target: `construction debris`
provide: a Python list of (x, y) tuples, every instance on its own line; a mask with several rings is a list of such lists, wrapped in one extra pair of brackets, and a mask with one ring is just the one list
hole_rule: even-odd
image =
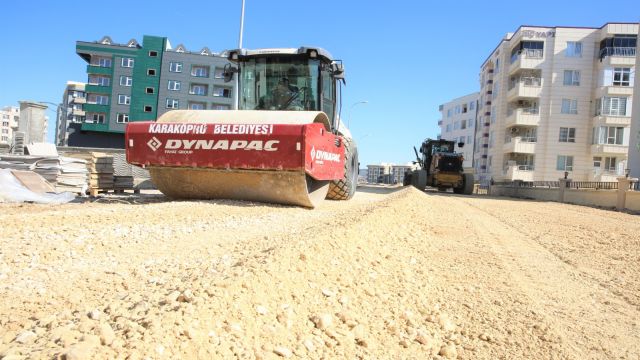
[(50, 204), (54, 203), (65, 203), (73, 200), (76, 196), (68, 191), (60, 194), (53, 193), (54, 188), (43, 177), (32, 171), (0, 169), (0, 202), (23, 202), (46, 203)]

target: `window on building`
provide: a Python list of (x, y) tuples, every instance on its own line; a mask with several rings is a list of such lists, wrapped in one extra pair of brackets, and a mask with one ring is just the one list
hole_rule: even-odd
[(467, 113), (468, 109), (468, 105), (466, 103), (462, 105), (462, 113)]
[(471, 111), (475, 109), (475, 101), (471, 101), (469, 104), (469, 110)]
[(605, 162), (604, 171), (613, 172), (617, 171), (616, 170), (616, 157), (605, 157)]
[(131, 97), (132, 96), (128, 95), (119, 94), (118, 97), (118, 104), (123, 105), (130, 105), (130, 101)]
[(166, 108), (171, 109), (178, 109), (179, 107), (179, 100), (177, 99), (166, 98)]
[(180, 81), (170, 80), (168, 82), (168, 90), (177, 91), (179, 91), (181, 88), (181, 83)]
[(593, 167), (596, 168), (600, 168), (601, 166), (602, 157), (593, 157)]
[(2, 124), (3, 126), (8, 127), (9, 126), (9, 122), (8, 121), (4, 121)]
[(205, 110), (206, 108), (206, 103), (198, 102), (189, 102), (188, 107), (189, 109), (194, 110)]
[(88, 83), (91, 85), (106, 86), (110, 86), (110, 77), (106, 76), (93, 75), (89, 75), (88, 79)]
[(563, 114), (576, 114), (578, 113), (577, 106), (577, 100), (575, 99), (562, 99), (562, 103), (561, 112)]
[(602, 115), (611, 116), (628, 116), (627, 111), (627, 97), (604, 97), (596, 100), (596, 116)]
[(149, 105), (145, 105), (143, 109), (144, 109), (144, 112), (151, 112), (153, 111), (153, 107)]
[(132, 86), (132, 77), (128, 76), (120, 76), (120, 85), (123, 86), (128, 86), (126, 87)]
[(447, 116), (448, 118), (452, 116), (452, 109), (447, 109)]
[(90, 94), (87, 100), (88, 103), (91, 104), (104, 105), (108, 105), (109, 103), (109, 98), (107, 95), (91, 94)]
[(134, 58), (124, 57), (121, 60), (121, 67), (130, 68), (132, 68), (134, 65)]
[(206, 95), (208, 91), (208, 85), (204, 84), (190, 84), (189, 94), (196, 95)]
[(191, 69), (191, 76), (198, 77), (209, 77), (209, 66), (193, 65)]
[(97, 57), (92, 57), (91, 61), (91, 65), (95, 66), (104, 67), (111, 67), (112, 65), (112, 59), (107, 57), (99, 57), (95, 56)]
[(145, 89), (145, 93), (148, 94), (154, 94), (155, 90), (153, 87), (146, 87)]
[(226, 104), (220, 104), (212, 103), (212, 105), (211, 109), (216, 110), (230, 110), (230, 105)]
[(497, 58), (495, 60), (495, 65), (494, 72), (497, 73), (500, 71), (500, 60), (501, 59)]
[(229, 88), (214, 86), (213, 89), (213, 96), (217, 97), (221, 97), (230, 98), (231, 96), (231, 89)]
[(460, 125), (459, 121), (455, 121), (454, 124), (454, 130), (456, 130), (460, 129)]
[(576, 128), (560, 127), (559, 137), (559, 141), (562, 142), (575, 142), (575, 134)]
[(2, 129), (2, 133), (4, 134), (8, 134), (8, 129)]
[(158, 52), (156, 51), (149, 51), (149, 57), (156, 57), (158, 56)]
[(557, 165), (556, 169), (560, 171), (573, 171), (573, 156), (559, 155), (558, 154), (557, 161)]
[(494, 83), (494, 86), (492, 92), (492, 99), (496, 99), (498, 95), (499, 91), (499, 83)]
[(147, 69), (147, 75), (150, 76), (156, 76), (156, 69)]
[(613, 80), (612, 84), (615, 86), (632, 86), (631, 81), (631, 68), (615, 67), (613, 73)]
[(568, 57), (581, 57), (582, 55), (582, 43), (580, 42), (576, 42), (568, 41), (567, 43), (567, 47), (565, 52), (565, 56)]
[(576, 70), (564, 70), (564, 76), (563, 85), (570, 86), (579, 86), (580, 84), (580, 71)]
[(116, 123), (128, 123), (129, 121), (129, 114), (125, 113), (117, 113)]
[(225, 78), (224, 77), (224, 69), (222, 68), (216, 67), (214, 71), (214, 78), (219, 79)]
[(471, 143), (471, 136), (469, 135), (468, 134), (466, 143), (469, 144)]
[(451, 124), (447, 124), (446, 127), (446, 132), (451, 132)]
[(2, 141), (3, 141), (7, 142), (8, 140), (8, 136), (2, 136)]
[(96, 123), (100, 124), (105, 122), (105, 114), (103, 113), (89, 113), (86, 118), (86, 122), (91, 123)]
[(606, 126), (601, 126), (599, 127), (595, 127), (593, 131), (593, 138), (592, 140), (593, 144), (621, 145), (625, 145), (625, 138), (624, 140), (625, 129), (624, 127)]
[(172, 72), (180, 73), (182, 72), (183, 64), (182, 62), (170, 62), (170, 64), (169, 71)]

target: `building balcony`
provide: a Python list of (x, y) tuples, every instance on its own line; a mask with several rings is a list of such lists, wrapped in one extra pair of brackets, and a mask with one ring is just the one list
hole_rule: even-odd
[(87, 113), (83, 110), (79, 109), (72, 109), (72, 115), (77, 116), (85, 116), (86, 114)]
[(111, 94), (112, 90), (111, 86), (107, 86), (93, 85), (88, 84), (85, 88), (86, 89), (86, 93), (103, 94)]
[(86, 98), (82, 97), (75, 97), (77, 98), (73, 98), (73, 101), (72, 99), (71, 103), (80, 104), (84, 104), (88, 101), (86, 101)]
[(437, 126), (441, 126), (443, 124), (443, 120), (439, 120), (437, 124), (439, 125)]
[(526, 69), (539, 69), (544, 60), (543, 54), (542, 50), (535, 49), (525, 50), (520, 54), (512, 56), (510, 67), (509, 65), (509, 73), (512, 74), (519, 70)]
[(92, 74), (111, 75), (113, 71), (114, 70), (110, 67), (104, 67), (93, 65), (87, 65), (87, 69), (86, 70), (87, 74)]
[(538, 109), (524, 108), (517, 108), (519, 109), (509, 111), (508, 115), (505, 120), (505, 127), (510, 127), (515, 125), (526, 126), (538, 126), (540, 121), (540, 117)]
[(85, 105), (83, 110), (86, 112), (99, 113), (107, 113), (109, 110), (109, 105), (106, 105), (94, 104), (89, 103)]
[(593, 118), (594, 125), (607, 125), (626, 126), (630, 126), (631, 122), (631, 117), (614, 116), (600, 115)]
[(607, 144), (595, 144), (591, 146), (591, 150), (592, 154), (618, 154), (616, 155), (622, 154), (626, 155), (628, 152), (628, 146), (623, 145)]
[(534, 169), (533, 165), (509, 164), (506, 168), (504, 172), (505, 178), (506, 181), (513, 180), (520, 180), (529, 182), (533, 181), (534, 176)]
[(597, 88), (595, 98), (600, 98), (604, 96), (629, 96), (629, 97), (633, 95), (633, 90), (634, 90), (633, 86), (603, 86)]
[(620, 169), (620, 171), (614, 170), (610, 171), (598, 169), (592, 172), (592, 178), (591, 176), (592, 181), (605, 182), (618, 182), (618, 178), (625, 176), (624, 170)]
[(519, 136), (511, 139), (511, 141), (503, 145), (503, 151), (506, 153), (514, 153), (531, 154), (535, 154), (537, 138), (533, 138), (519, 137)]
[(538, 98), (541, 96), (542, 88), (542, 78), (521, 78), (520, 80), (514, 83), (512, 87), (508, 90), (507, 95), (507, 100), (510, 101), (514, 100), (518, 98)]
[(603, 65), (624, 65), (635, 66), (636, 47), (606, 47), (600, 50), (600, 60)]

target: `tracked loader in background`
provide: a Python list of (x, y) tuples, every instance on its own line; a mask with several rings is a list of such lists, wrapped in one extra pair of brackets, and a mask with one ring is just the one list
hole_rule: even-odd
[(324, 199), (346, 200), (352, 198), (357, 187), (358, 157), (356, 144), (347, 128), (339, 120), (341, 82), (345, 82), (342, 62), (334, 60), (328, 52), (319, 48), (302, 47), (298, 48), (248, 50), (242, 49), (228, 51), (228, 58), (231, 63), (225, 67), (224, 74), (227, 83), (238, 75), (239, 110), (175, 110), (165, 113), (154, 122), (129, 122), (125, 135), (127, 162), (148, 168), (153, 182), (163, 194), (175, 199), (233, 199), (296, 205), (312, 208)]
[[(434, 187), (441, 191), (445, 191), (451, 187), (456, 194), (464, 194), (468, 195), (473, 193), (474, 183), (474, 177), (472, 173), (465, 173), (463, 166), (463, 155), (454, 151), (455, 142), (446, 140), (438, 140), (426, 139), (422, 144), (419, 151), (414, 146), (414, 151), (418, 160), (414, 163), (418, 165), (418, 169), (406, 173), (403, 182), (403, 186), (412, 185), (421, 190), (425, 190), (426, 186)], [(458, 147), (463, 147), (465, 143), (458, 143)]]

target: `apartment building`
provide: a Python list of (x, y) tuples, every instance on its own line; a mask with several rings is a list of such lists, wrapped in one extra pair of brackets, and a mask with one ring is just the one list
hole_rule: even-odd
[(63, 94), (62, 100), (57, 110), (57, 120), (55, 138), (55, 144), (58, 146), (67, 146), (68, 144), (69, 130), (73, 131), (73, 127), (68, 126), (71, 124), (79, 124), (80, 127), (85, 122), (86, 114), (84, 110), (84, 106), (86, 103), (85, 83), (80, 82), (68, 81)]
[(382, 164), (367, 165), (367, 182), (370, 183), (399, 184), (403, 184), (404, 174), (407, 172), (415, 169), (415, 165), (411, 164), (400, 165), (387, 163), (380, 163)]
[(612, 181), (625, 173), (629, 144), (631, 111), (635, 70), (638, 24), (609, 23), (599, 28), (522, 26), (504, 38), (481, 66), (480, 81), (480, 106), (476, 136), (475, 167), (480, 181), (500, 180), (549, 181), (563, 177), (565, 173), (574, 180), (593, 181)]
[(176, 109), (232, 109), (234, 102), (234, 82), (225, 83), (222, 74), (224, 66), (228, 63), (225, 57), (211, 51), (206, 47), (198, 51), (188, 51), (183, 44), (173, 48), (167, 38), (145, 35), (141, 44), (134, 39), (124, 44), (115, 43), (108, 35), (96, 42), (77, 41), (76, 46), (76, 53), (87, 62), (86, 104), (83, 105), (84, 119), (81, 124), (70, 123), (73, 129), (72, 135), (68, 137), (68, 145), (73, 146), (124, 147), (123, 135), (126, 123), (133, 121), (155, 120), (165, 112)]
[[(473, 93), (457, 98), (439, 106), (439, 110), (442, 118), (437, 122), (441, 129), (440, 138), (456, 142), (455, 151), (463, 154), (464, 159), (463, 168), (473, 168), (474, 149), (476, 122), (476, 117), (478, 109), (479, 92)], [(462, 148), (458, 147), (458, 143), (465, 143)]]
[[(640, 81), (634, 82), (633, 104), (631, 125), (630, 128), (631, 132), (629, 148), (629, 158), (628, 167), (630, 170), (630, 176), (636, 178), (640, 178)], [(636, 56), (635, 69), (640, 69), (640, 56)], [(636, 43), (636, 54), (640, 53), (640, 43)], [(640, 39), (640, 28), (639, 30), (638, 36)]]
[(391, 164), (383, 163), (381, 164), (367, 165), (367, 183), (382, 183), (386, 175), (388, 178), (391, 171)]
[(20, 111), (18, 107), (6, 106), (0, 110), (0, 152), (8, 152), (11, 147), (13, 143), (13, 134), (18, 128), (20, 116)]

